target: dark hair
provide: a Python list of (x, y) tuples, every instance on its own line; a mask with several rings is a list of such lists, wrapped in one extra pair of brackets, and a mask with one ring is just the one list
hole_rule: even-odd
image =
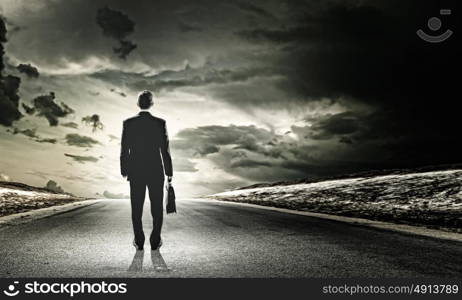
[(138, 97), (138, 106), (142, 109), (146, 109), (150, 108), (153, 104), (153, 96), (151, 92), (147, 90), (145, 90), (140, 93)]

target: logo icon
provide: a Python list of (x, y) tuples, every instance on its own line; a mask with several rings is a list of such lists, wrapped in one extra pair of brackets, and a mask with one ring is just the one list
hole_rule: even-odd
[(19, 290), (16, 290), (16, 284), (20, 284), (19, 283), (18, 281), (14, 281), (14, 283), (9, 285), (7, 289), (3, 291), (4, 294), (11, 297), (16, 296), (19, 294)]
[[(450, 29), (447, 30), (441, 34), (439, 35), (432, 35), (428, 34), (421, 29), (417, 30), (417, 35), (422, 39), (427, 42), (432, 43), (439, 43), (444, 41), (448, 39), (453, 33)], [(430, 30), (432, 31), (436, 31), (440, 29), (442, 24), (442, 21), (437, 17), (431, 17), (428, 21), (427, 25)], [(449, 9), (441, 9), (440, 11), (440, 15), (451, 15), (451, 10)]]

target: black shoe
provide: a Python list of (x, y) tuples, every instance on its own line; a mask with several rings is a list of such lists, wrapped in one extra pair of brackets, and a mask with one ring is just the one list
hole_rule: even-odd
[(138, 243), (137, 244), (135, 240), (133, 240), (133, 245), (136, 249), (136, 250), (140, 251), (143, 250), (143, 245), (141, 244), (140, 246)]
[(159, 243), (156, 245), (151, 244), (151, 250), (158, 250), (162, 245), (162, 239), (160, 239)]

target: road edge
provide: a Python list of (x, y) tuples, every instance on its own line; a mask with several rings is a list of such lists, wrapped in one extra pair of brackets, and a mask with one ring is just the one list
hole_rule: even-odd
[(462, 234), (423, 227), (404, 224), (399, 224), (381, 221), (370, 220), (361, 218), (341, 216), (322, 213), (318, 213), (305, 211), (301, 211), (283, 208), (246, 203), (215, 199), (213, 198), (189, 198), (183, 200), (203, 201), (207, 201), (216, 203), (220, 203), (257, 208), (261, 209), (305, 216), (328, 220), (341, 222), (360, 226), (364, 226), (389, 231), (433, 238), (453, 241), (462, 242)]
[(105, 199), (94, 199), (90, 200), (85, 200), (73, 202), (61, 205), (56, 205), (47, 207), (14, 214), (9, 215), (0, 217), (0, 229), (6, 226), (26, 223), (31, 221), (48, 217), (54, 215), (70, 211), (87, 206), (95, 204), (104, 200)]

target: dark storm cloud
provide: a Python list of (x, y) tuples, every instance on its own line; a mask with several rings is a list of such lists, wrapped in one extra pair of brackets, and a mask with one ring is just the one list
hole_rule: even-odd
[(29, 129), (24, 129), (22, 130), (15, 127), (12, 132), (12, 134), (16, 135), (17, 134), (21, 134), (31, 138), (38, 138), (40, 137), (36, 134), (37, 128)]
[(259, 161), (248, 159), (243, 159), (232, 162), (230, 165), (231, 168), (258, 168), (263, 166), (266, 167), (271, 167), (273, 164), (271, 162), (267, 161)]
[(38, 69), (30, 64), (19, 64), (17, 67), (18, 71), (25, 74), (30, 78), (38, 78), (40, 74), (39, 73)]
[[(312, 98), (329, 96), (334, 97), (346, 95), (367, 101), (383, 101), (395, 103), (411, 95), (417, 96), (421, 89), (415, 89), (416, 78), (428, 82), (427, 73), (419, 74), (418, 70), (423, 68), (418, 66), (416, 57), (420, 58), (429, 54), (430, 48), (416, 37), (413, 25), (424, 19), (422, 12), (407, 14), (409, 7), (403, 5), (401, 13), (398, 9), (390, 10), (385, 4), (384, 7), (344, 2), (335, 2), (313, 12), (307, 12), (293, 27), (276, 29), (260, 28), (238, 32), (238, 34), (252, 41), (268, 42), (285, 46), (284, 50), (287, 54), (280, 62), (289, 78), (285, 87), (290, 88)], [(443, 47), (449, 50), (450, 59), (441, 60), (444, 67), (451, 60), (457, 48)], [(427, 62), (432, 65), (441, 61), (435, 59)], [(422, 9), (426, 12), (427, 8), (423, 4)], [(436, 49), (435, 54), (443, 52)], [(438, 70), (443, 69), (439, 65)]]
[(30, 115), (33, 115), (35, 112), (35, 108), (28, 105), (24, 103), (22, 103), (22, 106), (26, 113)]
[[(342, 143), (347, 144), (355, 144), (358, 146), (367, 146), (370, 153), (388, 150), (390, 155), (399, 154), (394, 151), (405, 153), (406, 148), (415, 151), (415, 147), (408, 147), (413, 144), (418, 145), (427, 139), (438, 140), (438, 133), (434, 131), (421, 132), (421, 130), (419, 122), (411, 122), (396, 114), (396, 110), (390, 110), (376, 111), (369, 113), (349, 111), (335, 114), (330, 114), (319, 117), (306, 119), (307, 126), (292, 126), (292, 131), (301, 138), (317, 140), (337, 140)], [(425, 148), (430, 149), (434, 149), (440, 146), (436, 144), (433, 145), (429, 144)], [(408, 123), (404, 129), (402, 125)], [(359, 151), (357, 155), (362, 155)], [(381, 158), (376, 161), (381, 162)]]
[(97, 162), (99, 159), (97, 157), (91, 156), (82, 156), (65, 153), (64, 154), (64, 155), (71, 158), (75, 161), (80, 162), (78, 163), (93, 162)]
[(34, 141), (41, 143), (46, 143), (55, 144), (57, 143), (57, 139), (53, 138), (39, 138)]
[(30, 138), (34, 141), (40, 143), (46, 143), (55, 144), (57, 143), (57, 139), (53, 138), (44, 138), (40, 137), (37, 133), (37, 128), (27, 129), (21, 129), (14, 127), (12, 131), (8, 130), (6, 132), (10, 132), (14, 135), (20, 134), (26, 136)]
[(234, 145), (234, 149), (245, 149), (253, 151), (263, 151), (261, 145), (271, 140), (274, 136), (273, 134), (263, 129), (253, 126), (237, 126), (233, 125), (229, 126), (218, 126), (206, 126), (195, 128), (190, 128), (182, 130), (176, 135), (174, 140), (172, 140), (172, 148), (175, 149), (184, 150), (188, 149), (193, 150), (195, 155), (204, 156), (209, 154), (218, 152), (220, 150), (219, 146), (230, 145)]
[(353, 140), (349, 137), (343, 136), (341, 136), (339, 140), (340, 143), (349, 144), (353, 144)]
[(361, 124), (362, 120), (360, 115), (350, 112), (345, 112), (332, 115), (323, 116), (323, 117), (314, 119), (312, 123), (309, 127), (309, 137), (313, 139), (329, 139), (335, 136), (343, 136), (356, 133), (360, 128), (366, 124)]
[(238, 8), (239, 8), (244, 11), (263, 17), (268, 18), (272, 20), (275, 20), (276, 18), (274, 15), (265, 9), (261, 7), (255, 5), (249, 2), (245, 2), (241, 1), (236, 4)]
[(388, 12), (383, 9), (365, 4), (355, 4), (344, 2), (335, 2), (313, 12), (308, 12), (295, 24), (287, 28), (260, 28), (242, 31), (237, 34), (251, 41), (269, 42), (279, 45), (285, 45), (286, 56), (281, 59), (281, 71), (286, 73), (288, 79), (286, 88), (293, 90), (311, 98), (322, 97), (335, 97), (346, 95), (361, 98), (365, 97), (372, 98), (385, 97), (389, 94), (397, 92), (396, 82), (403, 86), (402, 78), (395, 68), (404, 54), (401, 47), (392, 47), (388, 45), (407, 43), (406, 38), (412, 41), (416, 38), (410, 38), (407, 31), (403, 30), (401, 20), (392, 12)]
[(135, 24), (127, 15), (122, 12), (112, 9), (108, 7), (104, 7), (97, 11), (96, 21), (98, 25), (102, 28), (103, 34), (109, 37), (113, 38), (117, 40), (124, 40), (129, 34), (133, 33), (135, 28)]
[[(15, 36), (13, 48), (15, 61), (34, 62), (44, 76), (48, 72), (76, 72), (90, 73), (103, 68), (130, 70), (141, 67), (141, 71), (177, 68), (186, 60), (196, 65), (202, 63), (204, 58), (218, 54), (226, 58), (237, 44), (237, 40), (230, 29), (237, 30), (243, 27), (250, 16), (228, 3), (220, 1), (206, 0), (199, 3), (188, 1), (175, 1), (159, 2), (154, 5), (151, 0), (140, 0), (135, 3), (119, 0), (108, 2), (104, 0), (90, 1), (84, 5), (78, 0), (52, 1), (43, 6), (38, 6), (28, 1), (20, 1), (22, 9), (10, 17), (12, 21), (27, 24), (28, 29)], [(125, 62), (112, 53), (111, 46), (120, 47), (118, 40), (112, 37), (104, 38), (104, 31), (96, 21), (98, 10), (109, 4), (109, 9), (121, 12), (129, 17), (135, 24), (135, 31), (123, 39), (139, 44), (135, 56), (132, 51)], [(191, 32), (182, 34), (180, 39), (178, 24), (181, 23), (204, 28), (202, 33)], [(84, 70), (71, 68), (76, 64), (90, 67)], [(121, 36), (109, 29), (108, 34), (112, 36)], [(95, 65), (87, 65), (89, 61), (102, 63)], [(131, 32), (129, 28), (121, 32)], [(24, 47), (24, 45), (34, 45), (34, 47)], [(103, 26), (112, 27), (108, 24)]]
[(204, 30), (201, 27), (185, 23), (186, 22), (180, 22), (178, 25), (180, 31), (184, 33), (191, 32), (201, 32)]
[[(184, 69), (178, 70), (166, 70), (151, 76), (144, 76), (143, 74), (127, 73), (122, 74), (111, 71), (104, 71), (93, 74), (92, 77), (104, 80), (116, 84), (123, 84), (135, 91), (146, 89), (158, 92), (161, 91), (170, 91), (181, 88), (202, 87), (210, 85), (225, 85), (233, 83), (246, 82), (256, 78), (273, 76), (272, 69), (268, 68), (252, 67), (246, 67), (233, 69), (217, 68), (206, 64), (203, 66), (194, 68), (187, 65)], [(116, 92), (113, 88), (111, 91)]]
[(125, 98), (127, 95), (123, 92), (117, 90), (113, 88), (111, 88), (110, 91), (116, 94), (120, 95), (120, 96)]
[(84, 147), (88, 147), (88, 148), (92, 147), (97, 144), (101, 144), (98, 141), (90, 137), (77, 134), (68, 134), (65, 136), (66, 142), (67, 144), (71, 146)]
[(99, 130), (103, 130), (104, 126), (100, 119), (100, 117), (98, 114), (94, 114), (92, 115), (86, 116), (82, 118), (82, 121), (85, 125), (90, 126), (92, 127), (92, 131), (94, 132), (99, 129)]
[[(267, 70), (259, 69), (225, 70), (211, 70), (210, 72), (206, 72), (201, 76), (197, 76), (174, 79), (157, 80), (156, 78), (150, 78), (145, 81), (141, 81), (133, 84), (133, 86), (138, 88), (147, 84), (153, 91), (169, 90), (173, 90), (177, 88), (188, 87), (195, 87), (204, 86), (212, 84), (226, 84), (232, 82), (242, 82), (258, 76), (264, 76), (268, 74)], [(153, 84), (148, 84), (150, 80)]]
[(73, 122), (65, 122), (67, 123), (62, 123), (61, 126), (75, 129), (79, 129), (78, 128), (79, 125), (77, 123)]
[(136, 49), (137, 45), (130, 41), (125, 39), (127, 36), (134, 32), (135, 24), (125, 13), (112, 9), (108, 7), (103, 7), (105, 8), (98, 9), (96, 19), (97, 24), (102, 28), (104, 35), (112, 38), (116, 40), (120, 43), (120, 47), (113, 47), (114, 52), (122, 59), (126, 59), (129, 53), (135, 49)]
[(4, 55), (5, 53), (3, 44), (7, 42), (7, 38), (6, 37), (7, 33), (6, 26), (4, 20), (0, 16), (0, 124), (4, 126), (11, 126), (14, 121), (19, 120), (23, 116), (18, 108), (19, 104), (19, 98), (18, 91), (20, 84), (20, 78), (10, 75), (4, 76), (3, 72), (5, 67), (4, 62)]
[(130, 53), (137, 48), (137, 45), (130, 41), (120, 41), (120, 46), (118, 47), (113, 47), (113, 49), (114, 53), (118, 55), (118, 57), (125, 60)]
[[(193, 157), (200, 159), (205, 158), (212, 161), (217, 167), (227, 172), (247, 179), (260, 181), (275, 180), (282, 178), (302, 178), (310, 165), (310, 171), (315, 169), (315, 164), (312, 156), (306, 155), (307, 151), (313, 153), (314, 148), (306, 145), (292, 138), (282, 136), (262, 128), (251, 126), (231, 126), (206, 126), (186, 129), (179, 132), (171, 142), (172, 151), (177, 160), (184, 160)], [(309, 175), (313, 176), (321, 176), (323, 171), (318, 171)]]
[[(57, 126), (59, 122), (57, 118), (63, 118), (75, 111), (63, 102), (58, 105), (55, 101), (55, 93), (51, 91), (49, 95), (42, 95), (37, 97), (33, 99), (33, 107), (35, 110), (37, 115), (44, 117), (48, 120), (50, 126)], [(26, 110), (27, 111), (26, 107), (24, 107)]]
[(277, 134), (266, 129), (253, 126), (206, 126), (181, 130), (171, 142), (172, 152), (176, 159), (188, 159), (192, 157), (210, 160), (219, 168), (229, 173), (254, 181), (275, 181), (284, 179), (311, 178), (317, 178), (373, 169), (396, 167), (395, 160), (401, 161), (405, 157), (402, 152), (399, 156), (398, 146), (402, 144), (399, 138), (395, 139), (385, 135), (375, 129), (371, 130), (363, 124), (369, 124), (378, 116), (348, 113), (339, 113), (313, 120), (309, 120), (311, 126), (299, 127), (293, 125), (290, 134)]
[(20, 31), (25, 28), (21, 26), (19, 26), (10, 21), (8, 17), (7, 19), (5, 16), (0, 15), (0, 19), (2, 19), (5, 24), (8, 28), (8, 31), (10, 36), (15, 33)]
[[(286, 79), (277, 83), (277, 87), (292, 97), (305, 99), (311, 101), (324, 97), (350, 99), (355, 101), (344, 100), (344, 104), (352, 110), (349, 114), (335, 116), (314, 123), (314, 128), (306, 131), (311, 138), (328, 139), (335, 137), (347, 144), (354, 145), (358, 156), (381, 149), (389, 151), (387, 157), (377, 157), (377, 161), (387, 165), (429, 164), (459, 161), (461, 149), (457, 147), (459, 106), (453, 95), (459, 94), (457, 82), (451, 71), (460, 65), (460, 46), (455, 39), (450, 39), (436, 46), (420, 40), (414, 32), (420, 27), (425, 27), (429, 16), (438, 12), (432, 4), (413, 1), (402, 2), (394, 1), (359, 2), (344, 1), (324, 3), (308, 8), (295, 3), (290, 3), (295, 22), (286, 26), (260, 27), (236, 32), (240, 37), (262, 47), (273, 47), (280, 53), (276, 61), (281, 75)], [(456, 28), (459, 24), (459, 18), (445, 18), (446, 28)], [(355, 111), (358, 103), (368, 108), (368, 114)], [(370, 150), (362, 149), (366, 144)]]
[(0, 71), (4, 71), (3, 70), (5, 67), (3, 59), (3, 57), (5, 53), (3, 44), (7, 42), (7, 30), (6, 25), (4, 21), (2, 16), (0, 16)]

